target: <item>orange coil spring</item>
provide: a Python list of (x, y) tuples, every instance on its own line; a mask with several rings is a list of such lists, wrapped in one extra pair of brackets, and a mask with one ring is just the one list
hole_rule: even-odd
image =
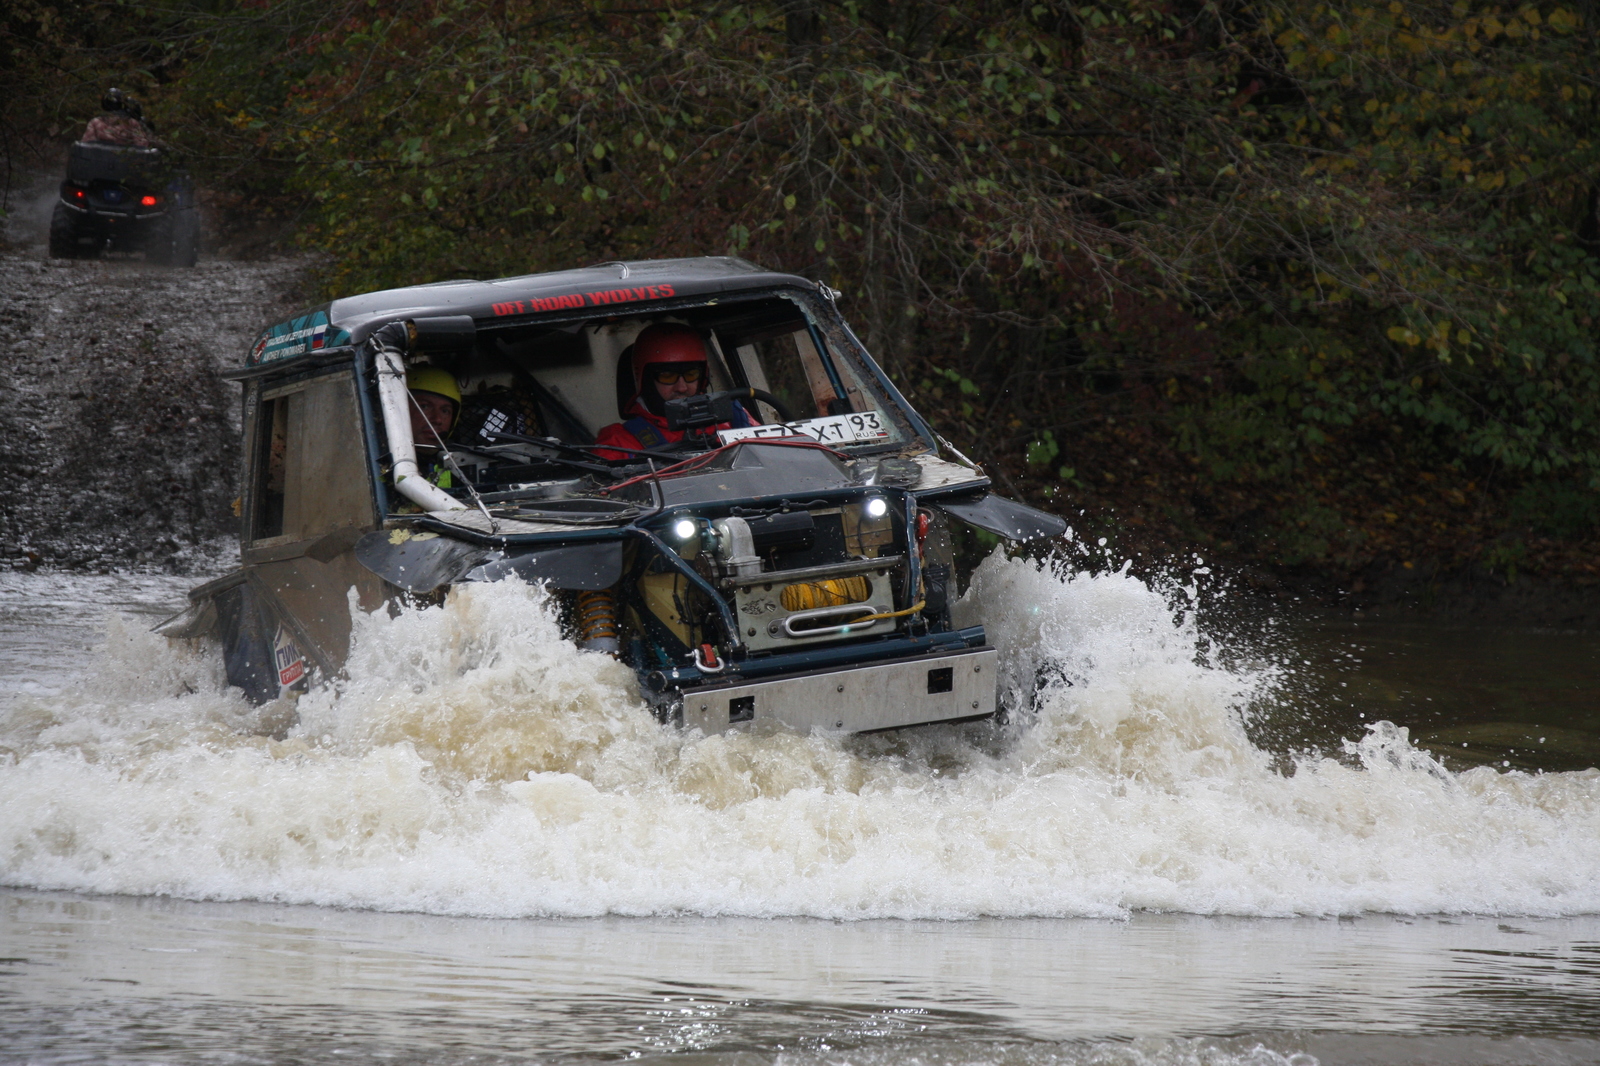
[(781, 592), (780, 601), (784, 609), (791, 612), (826, 607), (841, 606), (864, 601), (870, 596), (870, 584), (865, 576), (857, 575), (850, 577), (792, 584), (785, 587)]
[(619, 633), (616, 600), (612, 590), (605, 590), (580, 592), (576, 599), (577, 626), (580, 644), (604, 638), (616, 639)]

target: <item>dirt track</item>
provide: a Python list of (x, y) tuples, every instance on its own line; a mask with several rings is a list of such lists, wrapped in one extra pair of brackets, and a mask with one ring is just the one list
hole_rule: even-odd
[(299, 305), (303, 261), (281, 259), (238, 263), (203, 255), (195, 269), (159, 269), (132, 258), (103, 261), (50, 260), (44, 246), (50, 194), (43, 191), (14, 206), (6, 245), (0, 248), (0, 468), (9, 482), (0, 493), (0, 567), (109, 570), (130, 567), (183, 571), (201, 568), (230, 547), (238, 463), (236, 386), (218, 380), (216, 370), (239, 365), (250, 339), (262, 325)]

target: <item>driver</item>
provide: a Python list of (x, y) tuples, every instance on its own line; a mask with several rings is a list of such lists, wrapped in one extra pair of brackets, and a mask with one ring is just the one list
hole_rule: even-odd
[[(686, 326), (659, 322), (641, 330), (632, 347), (633, 397), (624, 410), (625, 421), (606, 426), (598, 433), (596, 453), (607, 459), (625, 459), (637, 457), (607, 448), (650, 449), (667, 448), (683, 440), (686, 431), (668, 429), (664, 404), (671, 399), (701, 394), (708, 384), (708, 364), (705, 344), (698, 332)], [(738, 426), (754, 425), (739, 407)], [(712, 429), (731, 428), (727, 422)]]
[(81, 139), (84, 143), (97, 143), (145, 148), (161, 147), (153, 127), (144, 120), (140, 106), (135, 99), (117, 88), (109, 88), (103, 98), (101, 106), (104, 113), (95, 117), (89, 122)]

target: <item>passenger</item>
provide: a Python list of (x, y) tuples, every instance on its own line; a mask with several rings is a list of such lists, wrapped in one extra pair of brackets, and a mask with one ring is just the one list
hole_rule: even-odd
[[(614, 448), (645, 450), (667, 448), (683, 440), (686, 431), (668, 429), (664, 406), (668, 400), (700, 394), (708, 385), (708, 362), (705, 344), (698, 332), (686, 326), (660, 322), (646, 327), (634, 341), (632, 358), (633, 396), (623, 412), (626, 420), (603, 428), (598, 435), (596, 453), (607, 459), (637, 458), (626, 452), (608, 450)], [(713, 426), (713, 430), (755, 424), (738, 408), (737, 422)]]
[(146, 148), (162, 147), (152, 126), (143, 119), (142, 110), (136, 100), (119, 89), (111, 88), (106, 92), (101, 105), (104, 113), (90, 120), (81, 140), (85, 142)]
[(418, 449), (438, 450), (440, 441), (448, 440), (458, 418), (462, 399), (459, 387), (453, 375), (442, 369), (429, 366), (420, 366), (407, 371), (407, 386), (413, 401), (410, 410), (413, 441)]
[(419, 472), (432, 484), (445, 489), (454, 488), (454, 475), (443, 459), (440, 441), (448, 441), (457, 419), (461, 404), (460, 389), (453, 375), (442, 369), (429, 366), (418, 366), (407, 371), (407, 383), (410, 399), (410, 425)]

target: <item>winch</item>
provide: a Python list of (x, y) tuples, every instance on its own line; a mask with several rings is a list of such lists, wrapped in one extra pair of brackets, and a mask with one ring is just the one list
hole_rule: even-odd
[[(712, 553), (719, 583), (732, 591), (742, 639), (753, 652), (784, 649), (893, 629), (895, 609), (892, 574), (903, 556), (842, 558), (839, 562), (785, 569), (785, 557), (810, 552), (817, 544), (818, 519), (809, 511), (797, 510), (750, 518), (731, 516), (711, 522), (714, 545)], [(840, 516), (840, 509), (829, 509), (824, 517)]]

